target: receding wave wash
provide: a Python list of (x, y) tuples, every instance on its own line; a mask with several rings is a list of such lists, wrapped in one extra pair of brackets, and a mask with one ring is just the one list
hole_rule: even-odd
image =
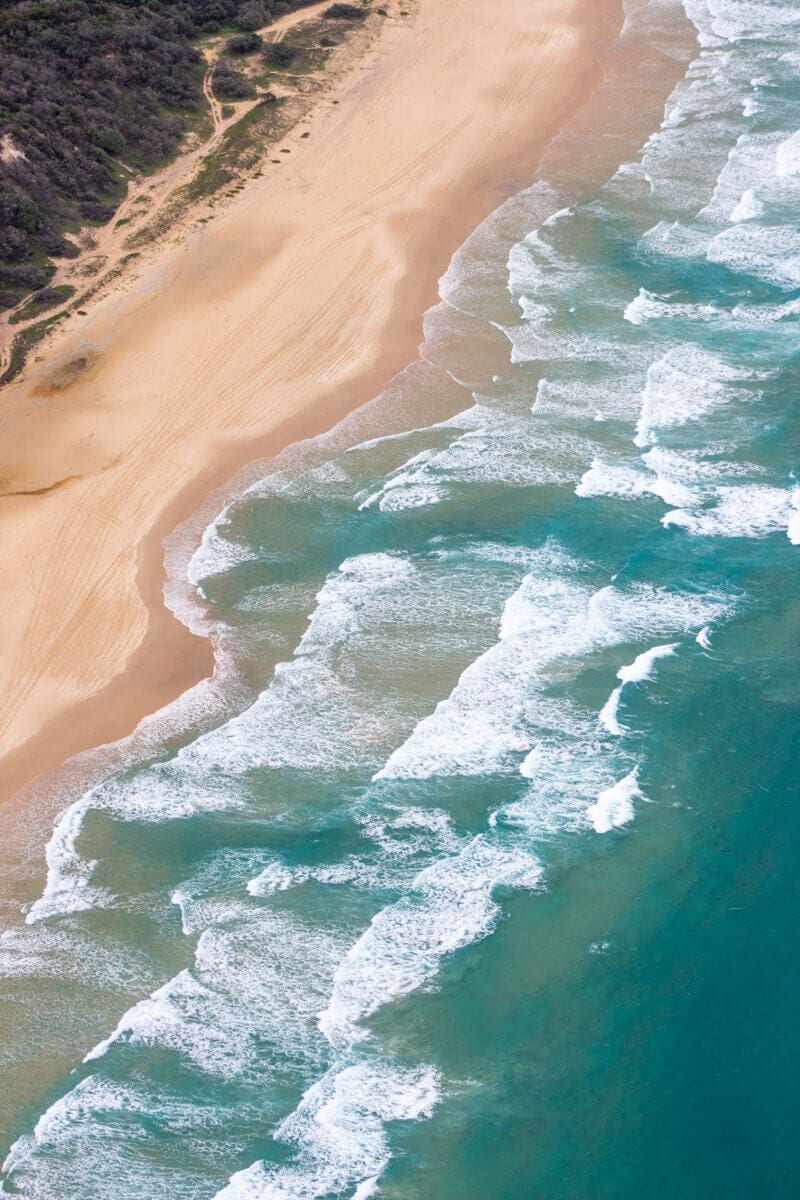
[[(170, 603), (217, 644), (218, 676), (153, 718), (88, 792), (66, 795), (48, 847), (45, 891), (1, 940), (3, 1195), (39, 1200), (588, 1200), (788, 1200), (798, 1194), (797, 784), (800, 737), (800, 425), (798, 371), (800, 284), (800, 7), (775, 0), (632, 0), (591, 119), (555, 141), (534, 181), (487, 220), (456, 255), (426, 321), (422, 360), (331, 436), (291, 452), (234, 496), (197, 543), (172, 539)], [(630, 122), (650, 104), (654, 115), (644, 136)]]

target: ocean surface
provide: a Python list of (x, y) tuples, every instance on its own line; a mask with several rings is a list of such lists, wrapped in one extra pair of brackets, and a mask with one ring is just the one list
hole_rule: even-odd
[(91, 787), (65, 783), (47, 852), (29, 865), (34, 897), (0, 939), (0, 1193), (38, 1200), (535, 1200), (776, 1200), (800, 1196), (800, 961), (798, 957), (800, 785), (800, 5), (786, 0), (630, 0), (620, 44), (603, 49), (606, 81), (589, 107), (552, 146), (535, 181), (484, 223), (452, 259), (417, 362), (332, 434), (251, 469), (202, 520), (171, 538), (169, 604), (217, 643), (219, 672), (95, 761)]

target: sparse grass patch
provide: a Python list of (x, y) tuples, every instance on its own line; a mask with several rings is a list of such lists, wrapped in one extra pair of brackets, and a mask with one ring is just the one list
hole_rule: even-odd
[(0, 377), (0, 387), (12, 382), (23, 369), (29, 352), (49, 331), (55, 324), (68, 317), (69, 313), (65, 311), (38, 322), (19, 332), (15, 337), (12, 344), (9, 365)]
[(237, 180), (238, 190), (245, 185), (238, 183), (241, 172), (250, 170), (258, 165), (265, 146), (286, 132), (294, 122), (283, 100), (265, 99), (228, 128), (218, 145), (204, 158), (196, 175), (179, 193), (182, 202), (191, 203), (217, 193)]
[(109, 283), (123, 274), (128, 264), (140, 256), (138, 251), (123, 256), (115, 266), (104, 275), (89, 289), (78, 297), (71, 306), (72, 310), (79, 311), (77, 306), (85, 304)]

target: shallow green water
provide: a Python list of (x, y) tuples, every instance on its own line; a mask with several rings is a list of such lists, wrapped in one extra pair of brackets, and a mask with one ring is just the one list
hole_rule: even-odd
[[(631, 5), (619, 55), (593, 116), (605, 137), (576, 128), (544, 160), (541, 179), (488, 220), (455, 258), (427, 324), (423, 359), (330, 437), (253, 471), (197, 545), (188, 530), (173, 538), (171, 604), (217, 639), (219, 676), (152, 720), (84, 794), (68, 794), (48, 848), (45, 891), (1, 941), (4, 1194), (50, 1199), (425, 1197), (573, 1200), (796, 1196), (799, 1182), (794, 1118), (798, 1109), (797, 788), (800, 723), (800, 521), (798, 383), (800, 124), (796, 5), (687, 2), (700, 47), (678, 5)], [(646, 146), (624, 134), (626, 107), (650, 105), (683, 73)], [(610, 146), (623, 166), (602, 170)]]

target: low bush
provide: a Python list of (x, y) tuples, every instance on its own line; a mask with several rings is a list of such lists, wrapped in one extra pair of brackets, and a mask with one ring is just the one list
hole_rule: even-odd
[(272, 19), (272, 6), (266, 3), (259, 3), (255, 0), (255, 2), (246, 3), (238, 13), (237, 24), (243, 31), (254, 31), (269, 23)]
[(212, 86), (215, 94), (219, 99), (228, 100), (238, 100), (252, 98), (256, 94), (254, 86), (243, 74), (221, 59), (216, 65), (212, 79)]
[(79, 206), (80, 215), (88, 222), (99, 224), (105, 224), (112, 219), (116, 210), (114, 205), (105, 203), (92, 199), (84, 199)]
[(347, 3), (335, 3), (324, 11), (324, 16), (329, 19), (354, 20), (361, 20), (365, 18), (367, 14), (367, 10), (359, 6)]
[(263, 45), (262, 39), (258, 33), (254, 32), (245, 32), (229, 38), (226, 44), (226, 52), (233, 55), (240, 56), (250, 55), (257, 52)]
[(299, 56), (300, 52), (298, 48), (285, 41), (269, 43), (264, 47), (263, 58), (267, 65), (279, 68), (285, 68), (291, 65)]

